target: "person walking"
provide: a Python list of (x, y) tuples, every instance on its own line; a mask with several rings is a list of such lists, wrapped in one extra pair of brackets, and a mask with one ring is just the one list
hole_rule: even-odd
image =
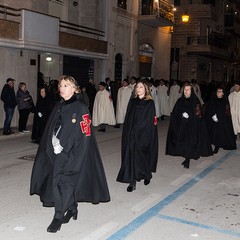
[(158, 156), (158, 143), (157, 120), (154, 102), (152, 98), (148, 84), (145, 80), (139, 80), (136, 85), (134, 92), (134, 98), (130, 99), (127, 110), (123, 126), (121, 146), (121, 166), (116, 180), (123, 183), (130, 183), (126, 191), (131, 192), (136, 189), (136, 181), (144, 180), (144, 184), (148, 185), (152, 178), (152, 172), (156, 172)]
[(110, 95), (109, 91), (106, 90), (106, 83), (104, 82), (100, 82), (99, 85), (99, 90), (96, 95), (94, 102), (92, 120), (93, 118), (93, 126), (100, 126), (100, 129), (97, 131), (103, 132), (107, 131), (106, 130), (106, 125), (113, 125), (113, 127), (116, 123), (116, 120), (114, 110), (112, 99)]
[(30, 131), (26, 129), (28, 118), (32, 108), (33, 108), (33, 102), (32, 97), (27, 89), (26, 84), (27, 83), (21, 82), (20, 81), (16, 95), (17, 104), (19, 112), (19, 116), (18, 129), (20, 133), (29, 133)]
[(14, 82), (15, 80), (11, 78), (6, 79), (6, 83), (3, 88), (1, 94), (1, 100), (2, 100), (4, 104), (5, 118), (3, 129), (3, 135), (9, 135), (14, 133), (11, 129), (11, 122), (14, 114), (15, 108), (17, 104), (15, 95), (14, 86)]
[(106, 202), (110, 201), (110, 197), (106, 178), (103, 165), (94, 133), (91, 122), (92, 122), (90, 114), (86, 104), (82, 102), (79, 87), (77, 82), (72, 76), (61, 76), (59, 82), (59, 88), (61, 97), (60, 101), (56, 103), (55, 107), (50, 115), (39, 145), (32, 171), (30, 187), (30, 195), (37, 194), (44, 207), (54, 207), (55, 210), (53, 220), (46, 230), (51, 233), (55, 233), (61, 229), (62, 224), (68, 223), (71, 218), (76, 221), (78, 213), (77, 206), (79, 202), (90, 202), (96, 204), (100, 202)]
[(184, 168), (189, 168), (190, 164), (190, 159), (194, 159), (196, 160), (201, 156), (205, 157), (209, 156), (213, 154), (210, 140), (209, 135), (203, 114), (201, 104), (192, 87), (191, 83), (185, 83), (183, 87), (183, 92), (182, 96), (178, 99), (173, 109), (171, 116), (167, 135), (166, 146), (166, 155), (177, 156), (181, 156), (185, 158), (185, 161), (181, 162)]
[(230, 93), (228, 97), (230, 105), (230, 109), (231, 113), (233, 126), (234, 132), (235, 135), (237, 136), (240, 132), (240, 81), (236, 81), (234, 84), (234, 91)]
[(226, 150), (232, 150), (236, 149), (236, 141), (233, 128), (232, 122), (229, 102), (227, 96), (224, 95), (224, 87), (220, 86), (219, 86), (211, 100), (209, 102), (206, 109), (205, 114), (206, 121), (209, 132), (211, 143), (213, 146), (214, 144), (214, 149), (213, 153), (215, 154), (218, 152), (219, 148), (222, 148)]

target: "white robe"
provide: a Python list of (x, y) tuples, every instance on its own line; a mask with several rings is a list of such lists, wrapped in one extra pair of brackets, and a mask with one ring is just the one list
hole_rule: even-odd
[(171, 113), (176, 102), (181, 95), (179, 92), (180, 88), (180, 86), (178, 85), (172, 85), (170, 89), (169, 98), (169, 103), (170, 111)]
[(202, 106), (204, 104), (201, 94), (201, 92), (200, 88), (198, 84), (195, 84), (192, 86), (197, 97), (198, 97), (201, 104)]
[(230, 108), (232, 120), (235, 135), (237, 135), (239, 132), (240, 134), (240, 92), (232, 91), (234, 92), (230, 93), (228, 99), (229, 97)]
[(157, 88), (158, 98), (159, 108), (160, 116), (164, 115), (166, 116), (170, 116), (169, 100), (168, 91), (168, 87), (165, 85), (159, 85)]
[(156, 87), (152, 85), (150, 88), (151, 94), (152, 95), (155, 106), (156, 113), (156, 117), (159, 118), (160, 116), (159, 108), (158, 97), (157, 89)]
[(117, 98), (116, 116), (116, 121), (119, 125), (120, 124), (124, 123), (125, 116), (127, 108), (130, 98), (132, 94), (132, 89), (127, 86), (125, 87), (123, 87), (119, 88)]
[(92, 122), (93, 126), (97, 126), (101, 124), (115, 125), (116, 123), (112, 99), (111, 100), (110, 93), (106, 90), (102, 90), (104, 91), (98, 91), (95, 98), (94, 102), (93, 111)]

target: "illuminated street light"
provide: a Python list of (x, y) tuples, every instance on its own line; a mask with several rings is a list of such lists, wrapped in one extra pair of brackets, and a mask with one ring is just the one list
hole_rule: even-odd
[(189, 15), (185, 13), (185, 14), (182, 15), (182, 21), (183, 23), (187, 23), (189, 20)]

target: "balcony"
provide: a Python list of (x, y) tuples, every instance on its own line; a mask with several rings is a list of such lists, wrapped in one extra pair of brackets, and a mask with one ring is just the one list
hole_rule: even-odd
[(225, 36), (221, 34), (213, 32), (210, 36), (192, 36), (187, 38), (187, 46), (186, 50), (188, 54), (193, 55), (205, 56), (207, 57), (222, 58), (226, 59), (229, 58), (228, 49), (228, 42)]
[(158, 2), (156, 1), (151, 5), (152, 4), (147, 4), (147, 1), (142, 1), (142, 3), (140, 6), (138, 20), (141, 23), (154, 27), (160, 27), (173, 26), (174, 20), (174, 12), (173, 10), (174, 6), (170, 4), (166, 1), (159, 0)]

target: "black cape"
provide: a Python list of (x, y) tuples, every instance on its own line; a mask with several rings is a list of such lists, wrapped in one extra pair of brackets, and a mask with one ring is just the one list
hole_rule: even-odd
[[(110, 197), (105, 174), (101, 158), (98, 147), (92, 127), (89, 111), (87, 107), (75, 94), (70, 100), (58, 102), (52, 112), (50, 116), (41, 139), (32, 171), (30, 190), (31, 195), (36, 194), (40, 196), (40, 199), (44, 206), (54, 206), (53, 185), (56, 186), (61, 179), (61, 176), (71, 176), (76, 177), (76, 173), (78, 175), (76, 184), (74, 185), (76, 200), (79, 202), (91, 202), (95, 204), (101, 202), (106, 202), (110, 200)], [(52, 135), (58, 120), (59, 111), (61, 114), (61, 130), (57, 136), (60, 140), (60, 143), (64, 149), (60, 154), (54, 154), (52, 143)]]
[[(34, 112), (33, 125), (32, 130), (32, 134), (31, 139), (35, 141), (37, 143), (39, 143), (44, 130), (49, 116), (50, 114), (50, 101), (48, 96), (44, 97), (44, 98), (40, 96), (37, 101), (36, 104), (36, 106)], [(41, 115), (43, 116), (39, 116), (39, 113), (43, 114)]]
[(117, 177), (117, 181), (127, 183), (129, 183), (135, 180), (139, 181), (143, 179), (152, 179), (152, 172), (156, 172), (157, 163), (158, 155), (158, 142), (157, 121), (155, 111), (155, 106), (153, 100), (148, 100), (136, 98), (132, 98), (129, 102), (123, 126), (122, 138), (121, 153), (122, 161), (120, 170)]
[[(173, 109), (170, 120), (167, 137), (166, 146), (166, 155), (179, 156), (191, 159), (197, 159), (202, 156), (206, 157), (212, 155), (212, 149), (208, 132), (206, 125), (205, 119), (203, 118), (201, 106), (200, 102), (196, 95), (192, 92), (190, 98), (185, 98), (183, 94), (177, 101)], [(184, 118), (182, 114), (185, 112), (189, 114), (189, 118)]]
[[(215, 95), (208, 104), (206, 109), (205, 116), (207, 124), (209, 131), (210, 138), (213, 145), (217, 146), (226, 150), (232, 150), (236, 149), (236, 136), (235, 138), (232, 122), (229, 102), (227, 97), (223, 96), (223, 98), (217, 98)], [(212, 116), (214, 116), (216, 113), (218, 120), (218, 122), (213, 121)]]

